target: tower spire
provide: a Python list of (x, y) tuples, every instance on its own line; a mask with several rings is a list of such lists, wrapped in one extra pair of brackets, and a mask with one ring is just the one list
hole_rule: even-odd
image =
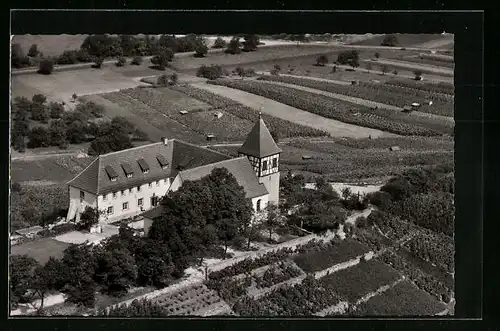
[(259, 109), (259, 120), (262, 119), (262, 105)]

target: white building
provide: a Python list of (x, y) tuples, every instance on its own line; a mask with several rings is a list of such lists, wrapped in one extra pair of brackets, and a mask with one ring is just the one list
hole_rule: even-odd
[(196, 180), (210, 174), (211, 170), (220, 167), (228, 169), (244, 189), (247, 198), (252, 200), (253, 208), (257, 211), (266, 207), (269, 202), (279, 203), (279, 155), (281, 151), (274, 141), (263, 120), (260, 118), (251, 131), (240, 149), (238, 158), (231, 158), (221, 153), (175, 139), (164, 139), (160, 142), (98, 156), (91, 164), (72, 180), (68, 182), (70, 201), (67, 220), (79, 219), (86, 206), (97, 207), (102, 213), (101, 222), (110, 222), (144, 213), (146, 233), (153, 220), (160, 212), (157, 206), (161, 197), (171, 190), (175, 191), (187, 180)]

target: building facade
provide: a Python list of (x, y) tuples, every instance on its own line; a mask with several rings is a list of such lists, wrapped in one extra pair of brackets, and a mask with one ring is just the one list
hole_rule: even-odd
[[(170, 191), (175, 191), (187, 180), (197, 180), (209, 174), (214, 168), (225, 167), (243, 188), (247, 198), (251, 199), (255, 212), (265, 208), (269, 202), (278, 204), (279, 198), (279, 155), (281, 151), (276, 145), (263, 120), (260, 117), (240, 149), (238, 158), (232, 158), (209, 149), (174, 139), (164, 139), (160, 142), (98, 156), (89, 166), (68, 183), (70, 202), (67, 219), (78, 221), (82, 212), (89, 206), (100, 210), (100, 222), (110, 222), (138, 215), (153, 209), (159, 205), (160, 199)], [(150, 226), (145, 217), (145, 228)]]

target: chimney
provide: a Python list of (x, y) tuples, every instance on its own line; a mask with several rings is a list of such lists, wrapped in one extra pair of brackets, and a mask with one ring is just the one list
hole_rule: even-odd
[(166, 145), (168, 144), (168, 138), (166, 137), (162, 137), (161, 140), (165, 146)]

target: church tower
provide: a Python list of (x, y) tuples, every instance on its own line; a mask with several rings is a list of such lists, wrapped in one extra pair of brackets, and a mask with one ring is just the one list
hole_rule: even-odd
[(247, 156), (259, 180), (259, 182), (264, 184), (269, 194), (269, 202), (277, 205), (279, 202), (280, 176), (279, 167), (279, 156), (282, 151), (277, 145), (262, 118), (261, 113), (259, 113), (259, 120), (254, 126), (243, 144), (238, 151), (239, 156)]

